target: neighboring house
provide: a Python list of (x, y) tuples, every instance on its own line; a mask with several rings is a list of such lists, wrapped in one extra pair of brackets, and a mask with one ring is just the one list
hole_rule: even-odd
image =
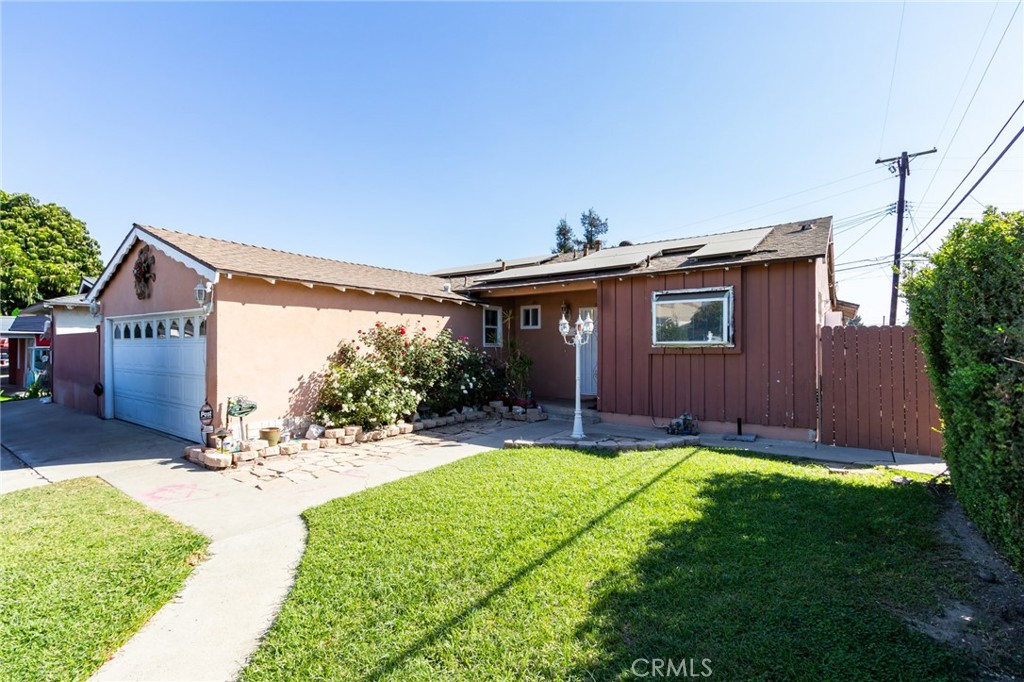
[(48, 371), (50, 362), (50, 319), (48, 315), (32, 314), (27, 311), (15, 317), (5, 316), (0, 331), (0, 336), (8, 341), (8, 385), (17, 389), (28, 389), (38, 377)]
[(51, 313), (51, 389), (54, 402), (79, 411), (99, 414), (99, 403), (94, 391), (95, 384), (101, 380), (100, 371), (99, 318), (91, 313), (87, 296), (92, 284), (92, 280), (84, 279), (78, 293), (43, 301), (43, 307)]
[(480, 309), (470, 296), (453, 292), (444, 279), (387, 269), (295, 254), (135, 224), (87, 297), (97, 302), (102, 316), (101, 349), (102, 416), (127, 420), (193, 440), (200, 440), (199, 409), (207, 401), (215, 410), (215, 426), (227, 425), (228, 398), (244, 394), (259, 406), (246, 422), (250, 425), (307, 416), (316, 399), (316, 376), (342, 340), (356, 340), (358, 331), (379, 322), (407, 324), (436, 333), (444, 327), (478, 345), (481, 341)]
[(557, 332), (559, 317), (592, 316), (598, 324), (594, 340), (583, 350), (583, 393), (594, 397), (604, 420), (648, 424), (691, 412), (707, 431), (733, 430), (740, 419), (745, 432), (804, 440), (815, 436), (820, 329), (834, 314), (843, 319), (834, 284), (831, 217), (814, 220), (722, 234), (607, 248), (588, 253), (550, 255), (443, 270), (423, 275), (294, 254), (135, 224), (86, 298), (102, 314), (100, 349), (101, 415), (132, 421), (193, 440), (200, 439), (199, 408), (206, 401), (214, 408), (216, 426), (226, 425), (228, 398), (244, 394), (260, 406), (250, 419), (256, 424), (306, 418), (316, 399), (316, 376), (339, 344), (378, 321), (424, 327), (434, 334), (445, 327), (500, 356), (512, 337), (534, 361), (530, 387), (537, 398), (571, 399), (574, 391), (574, 354)]
[(491, 320), (510, 315), (513, 321), (508, 330), (534, 360), (530, 386), (538, 397), (568, 399), (574, 396), (574, 352), (557, 333), (558, 319), (590, 314), (598, 324), (594, 338), (583, 350), (582, 392), (595, 397), (603, 420), (642, 424), (661, 423), (688, 411), (700, 418), (704, 431), (733, 431), (741, 419), (745, 433), (804, 440), (813, 439), (817, 423), (816, 397), (819, 362), (819, 331), (829, 317), (842, 318), (835, 291), (831, 218), (826, 218), (708, 236), (623, 245), (589, 253), (563, 254), (528, 264), (499, 263), (435, 272), (453, 279), (456, 291), (486, 301)]

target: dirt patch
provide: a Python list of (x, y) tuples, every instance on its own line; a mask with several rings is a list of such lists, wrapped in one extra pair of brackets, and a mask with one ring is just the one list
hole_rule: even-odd
[(975, 656), (985, 674), (983, 679), (1005, 681), (1024, 680), (1024, 581), (981, 535), (977, 528), (966, 515), (960, 503), (949, 493), (940, 493), (942, 509), (937, 528), (941, 538), (958, 550), (966, 566), (967, 595), (960, 599), (949, 599), (944, 605), (943, 612), (927, 620), (909, 619), (912, 627), (936, 639), (968, 650)]

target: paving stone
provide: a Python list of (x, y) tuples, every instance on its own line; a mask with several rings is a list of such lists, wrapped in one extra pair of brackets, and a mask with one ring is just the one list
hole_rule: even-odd
[(239, 448), (242, 451), (257, 451), (269, 447), (269, 442), (261, 439), (249, 439), (241, 442)]
[(406, 423), (402, 423), (398, 425), (399, 433), (403, 435), (412, 433), (415, 429), (414, 424)]
[(299, 467), (299, 463), (291, 460), (278, 460), (274, 461), (267, 461), (264, 465), (264, 469), (275, 472), (279, 474), (289, 472)]
[(306, 471), (297, 470), (295, 471), (291, 471), (284, 475), (284, 478), (296, 483), (315, 480), (315, 476), (310, 472)]
[(330, 428), (325, 430), (323, 437), (330, 439), (338, 439), (344, 437), (346, 434), (344, 428)]
[(427, 419), (420, 422), (423, 424), (423, 428), (430, 429), (434, 428), (438, 425), (437, 420), (433, 419)]
[(205, 448), (201, 446), (188, 446), (184, 448), (184, 457), (191, 460), (199, 457), (203, 452)]
[(356, 435), (344, 435), (337, 439), (337, 445), (350, 445), (356, 442)]
[(297, 442), (299, 442), (301, 450), (306, 451), (319, 449), (320, 445), (319, 440), (307, 439), (301, 439)]
[(266, 448), (263, 452), (263, 457), (271, 457), (280, 455), (280, 446), (271, 446)]
[(424, 427), (423, 422), (419, 421), (412, 423), (412, 428), (413, 432), (422, 430)]
[(396, 425), (388, 425), (384, 430), (386, 437), (394, 437), (400, 435), (400, 428)]
[(333, 437), (321, 437), (319, 440), (319, 447), (323, 448), (332, 447), (337, 445), (337, 439)]
[(255, 486), (259, 489), (264, 491), (285, 488), (290, 488), (295, 485), (291, 480), (281, 477), (275, 477), (271, 479), (261, 481)]

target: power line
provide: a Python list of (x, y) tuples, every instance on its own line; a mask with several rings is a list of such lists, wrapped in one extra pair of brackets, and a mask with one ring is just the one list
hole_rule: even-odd
[[(872, 168), (836, 180), (821, 184), (776, 198), (707, 218), (668, 229), (639, 235), (640, 238), (655, 236), (671, 232), (676, 232), (683, 229), (709, 222), (747, 211), (819, 189), (840, 183), (875, 171), (876, 169)], [(875, 183), (868, 184), (851, 190), (861, 189)], [(824, 198), (831, 198), (837, 194)]]
[[(951, 149), (958, 133), (981, 87), (999, 49), (1017, 13), (1021, 6), (1021, 2), (1018, 2), (1015, 6), (1010, 18), (993, 51), (973, 93), (954, 131), (952, 136), (946, 146), (946, 154)], [(921, 196), (922, 202), (932, 186), (940, 168), (947, 157), (943, 154), (936, 169), (931, 178), (924, 192)], [(981, 39), (984, 40), (984, 33)], [(944, 124), (943, 130), (946, 128)], [(926, 223), (925, 229), (928, 227)], [(917, 235), (913, 237), (916, 239)]]
[(836, 257), (837, 260), (850, 251), (858, 243), (874, 230), (878, 225), (882, 223), (888, 215), (888, 212), (884, 215), (866, 231), (859, 237), (848, 247)]
[(1024, 132), (1023, 126), (1014, 137), (981, 176), (961, 199), (950, 211), (923, 239), (905, 253), (908, 255), (923, 245), (953, 214), (979, 185), (1021, 136)]
[(892, 97), (895, 75), (897, 67), (900, 46), (906, 5), (906, 0), (903, 0), (899, 26), (889, 87), (888, 94), (879, 147), (879, 157), (883, 147)]
[(920, 231), (916, 231), (911, 241), (917, 240), (920, 232), (928, 228), (931, 223), (941, 212), (977, 167), (980, 162), (989, 151), (1008, 126), (1012, 120), (1024, 105), (1024, 99), (1022, 99), (1015, 109), (985, 149), (978, 157), (972, 166), (945, 200), (921, 229)]

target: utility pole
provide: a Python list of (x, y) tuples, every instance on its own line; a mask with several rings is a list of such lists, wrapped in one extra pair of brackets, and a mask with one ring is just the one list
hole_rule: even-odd
[(938, 149), (934, 147), (930, 150), (909, 154), (905, 151), (899, 156), (886, 159), (876, 159), (876, 164), (889, 164), (890, 171), (894, 173), (898, 172), (900, 181), (898, 199), (896, 233), (894, 253), (889, 325), (895, 327), (898, 296), (903, 232), (903, 219), (905, 211), (905, 192), (906, 178), (909, 174), (909, 166), (910, 160), (918, 156), (935, 153)]

